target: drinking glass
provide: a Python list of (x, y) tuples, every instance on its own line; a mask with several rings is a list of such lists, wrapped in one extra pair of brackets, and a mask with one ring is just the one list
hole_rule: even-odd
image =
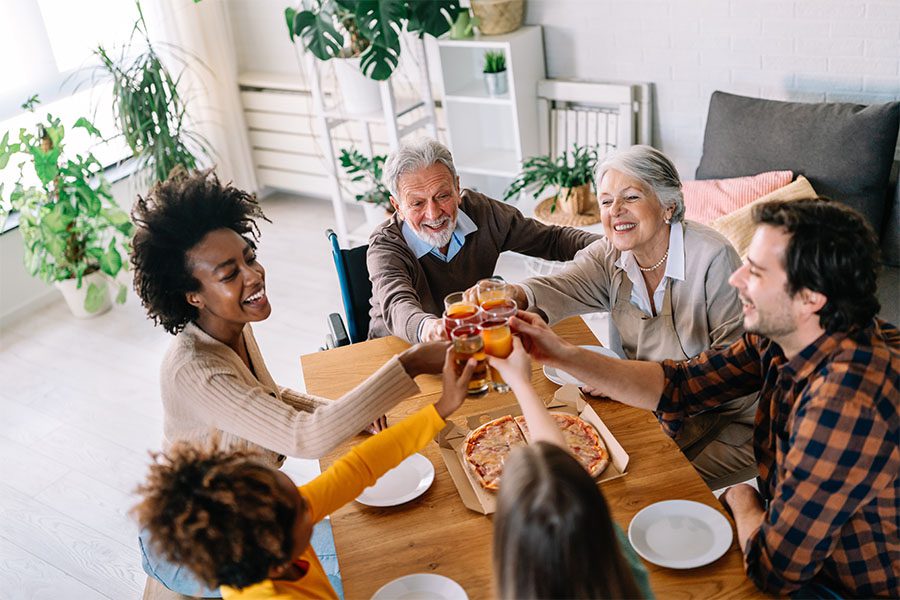
[(481, 321), (481, 309), (474, 304), (462, 300), (462, 292), (448, 295), (447, 299), (459, 293), (459, 300), (453, 303), (448, 304), (448, 300), (445, 298), (445, 310), (443, 314), (443, 319), (446, 335), (450, 340), (452, 331), (457, 327), (464, 325), (479, 325)]
[(453, 342), (454, 360), (457, 374), (461, 374), (469, 358), (475, 358), (478, 362), (468, 385), (468, 395), (481, 395), (488, 391), (489, 387), (487, 361), (484, 349), (484, 342), (481, 328), (476, 325), (462, 325), (454, 329), (451, 333), (451, 338)]
[[(500, 358), (508, 357), (513, 348), (511, 331), (509, 325), (509, 319), (516, 314), (517, 306), (514, 300), (508, 299), (501, 299), (491, 308), (485, 309), (481, 325), (484, 348), (486, 354)], [(499, 373), (494, 367), (490, 367), (490, 376), (494, 391), (501, 393), (509, 392), (510, 388), (504, 381)]]
[(511, 298), (512, 291), (512, 287), (499, 276), (495, 276), (477, 281), (477, 291), (478, 301), (482, 309), (487, 309), (497, 305), (501, 301)]

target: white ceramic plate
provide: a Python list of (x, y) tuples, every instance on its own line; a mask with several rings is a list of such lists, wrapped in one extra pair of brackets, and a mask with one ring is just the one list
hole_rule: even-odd
[(722, 514), (705, 504), (686, 500), (670, 500), (651, 504), (637, 513), (630, 523), (628, 533), (629, 541), (639, 555), (650, 562), (665, 567), (676, 569), (686, 569), (698, 567), (711, 563), (723, 555), (730, 547), (733, 537), (731, 525)]
[[(549, 380), (558, 385), (573, 384), (580, 387), (584, 385), (579, 379), (560, 369), (546, 365), (544, 365), (543, 370), (544, 374)], [(582, 345), (581, 347), (592, 351), (596, 353), (614, 358), (620, 358), (615, 352), (605, 347), (593, 345)]]
[(440, 575), (419, 573), (401, 577), (386, 584), (377, 590), (371, 600), (468, 600), (468, 596), (464, 590), (456, 581)]
[(407, 458), (396, 467), (386, 473), (372, 486), (365, 489), (355, 500), (369, 506), (378, 507), (395, 506), (409, 501), (421, 495), (429, 488), (433, 481), (435, 472), (432, 463), (423, 455), (416, 453)]

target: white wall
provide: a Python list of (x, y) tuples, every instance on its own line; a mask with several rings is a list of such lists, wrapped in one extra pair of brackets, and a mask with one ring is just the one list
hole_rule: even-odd
[(900, 0), (526, 0), (526, 23), (543, 25), (548, 77), (647, 81), (655, 84), (654, 144), (672, 158), (684, 179), (692, 179), (699, 161), (709, 97), (716, 90), (780, 100), (878, 102), (900, 100)]

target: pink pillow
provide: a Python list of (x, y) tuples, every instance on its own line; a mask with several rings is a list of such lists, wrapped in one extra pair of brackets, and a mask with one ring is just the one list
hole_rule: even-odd
[(705, 224), (742, 207), (761, 197), (789, 184), (793, 178), (793, 171), (786, 170), (767, 172), (752, 176), (724, 179), (699, 180), (683, 182), (683, 193), (685, 205), (685, 218)]

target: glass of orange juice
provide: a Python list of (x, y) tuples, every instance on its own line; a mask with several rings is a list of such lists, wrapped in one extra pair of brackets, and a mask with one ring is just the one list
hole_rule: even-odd
[[(513, 348), (511, 331), (509, 325), (509, 319), (516, 314), (517, 306), (514, 300), (508, 299), (498, 300), (492, 307), (484, 310), (481, 326), (485, 354), (505, 359), (511, 353)], [(491, 380), (494, 391), (505, 393), (510, 391), (509, 387), (503, 380), (499, 373), (494, 368), (490, 367)]]
[(510, 285), (499, 276), (494, 276), (489, 278), (484, 279), (477, 281), (477, 291), (478, 301), (482, 309), (486, 310), (495, 306), (504, 300), (511, 298), (512, 289)]
[(445, 308), (443, 315), (445, 330), (448, 339), (451, 339), (451, 333), (456, 327), (469, 324), (474, 325), (480, 324), (481, 320), (481, 311), (480, 307), (470, 302), (464, 301), (463, 292), (456, 292), (446, 296), (444, 300)]
[(476, 325), (462, 325), (454, 329), (451, 333), (451, 337), (453, 344), (455, 366), (457, 374), (461, 374), (469, 358), (474, 358), (478, 363), (468, 384), (468, 395), (481, 395), (489, 390), (488, 369), (482, 329)]

